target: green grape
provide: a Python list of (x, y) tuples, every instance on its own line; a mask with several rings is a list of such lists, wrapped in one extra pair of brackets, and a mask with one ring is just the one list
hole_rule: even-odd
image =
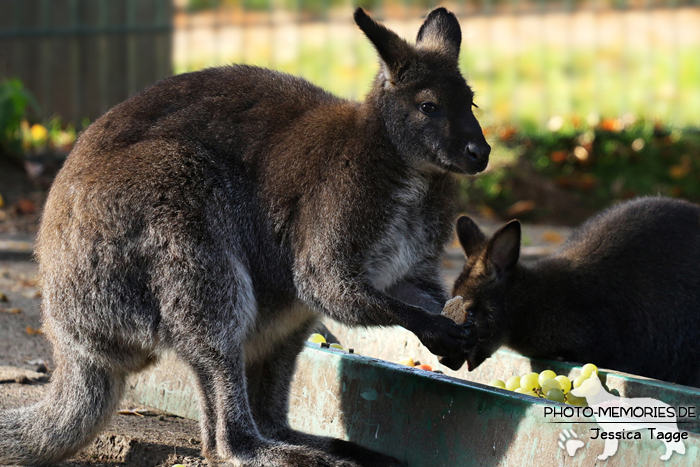
[(583, 382), (588, 379), (588, 377), (583, 375), (579, 375), (581, 376), (576, 377), (573, 383), (573, 387), (576, 388), (580, 387)]
[(308, 342), (315, 343), (326, 343), (326, 340), (323, 335), (322, 335), (318, 333), (315, 333), (308, 337)]
[(590, 377), (593, 372), (598, 370), (598, 369), (595, 365), (591, 363), (587, 363), (582, 367), (581, 371), (581, 375), (586, 377), (586, 378)]
[(504, 381), (497, 379), (490, 382), (489, 381), (489, 386), (505, 389), (506, 389), (506, 385)]
[(515, 389), (520, 387), (521, 379), (519, 376), (512, 376), (507, 380), (505, 384), (505, 388), (511, 391), (514, 391)]
[(344, 350), (344, 349), (341, 344), (335, 343), (331, 343), (329, 347), (332, 348), (334, 348), (340, 350)]
[(542, 393), (544, 394), (548, 394), (548, 393), (551, 389), (555, 389), (555, 388), (563, 392), (560, 383), (555, 379), (551, 378), (545, 381), (544, 381), (541, 387), (542, 389)]
[(567, 396), (566, 400), (568, 404), (581, 407), (585, 407), (587, 405), (586, 400), (584, 397), (579, 397), (572, 395), (574, 394), (569, 393)]
[(533, 391), (528, 391), (523, 394), (533, 397), (535, 397), (539, 398), (539, 395)]
[(519, 387), (518, 387), (512, 392), (518, 393), (525, 394), (526, 392), (523, 388)]
[(550, 389), (546, 394), (546, 398), (549, 400), (560, 402), (565, 402), (565, 397), (563, 391), (560, 389), (555, 387), (555, 388)]
[(538, 373), (533, 372), (523, 376), (520, 380), (520, 386), (526, 391), (533, 391), (540, 387), (538, 380), (539, 376)]
[(562, 391), (566, 394), (570, 391), (572, 384), (571, 380), (566, 376), (562, 375), (557, 375), (554, 379), (558, 381), (560, 383)]
[(553, 379), (557, 376), (555, 372), (551, 370), (544, 370), (539, 374), (538, 381), (541, 387), (545, 381), (549, 379)]

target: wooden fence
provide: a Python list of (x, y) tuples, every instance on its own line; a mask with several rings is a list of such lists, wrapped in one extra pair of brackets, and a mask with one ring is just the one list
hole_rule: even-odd
[(0, 0), (0, 78), (19, 78), (38, 100), (44, 119), (56, 115), (67, 121), (79, 122), (86, 118), (93, 120), (117, 103), (160, 78), (172, 74), (172, 5), (170, 0)]

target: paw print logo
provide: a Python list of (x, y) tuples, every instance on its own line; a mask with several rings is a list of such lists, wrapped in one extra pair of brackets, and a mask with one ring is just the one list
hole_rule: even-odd
[(578, 438), (576, 433), (572, 430), (564, 429), (559, 436), (560, 440), (558, 443), (558, 445), (561, 449), (566, 451), (571, 458), (576, 454), (577, 450), (584, 446), (585, 443)]

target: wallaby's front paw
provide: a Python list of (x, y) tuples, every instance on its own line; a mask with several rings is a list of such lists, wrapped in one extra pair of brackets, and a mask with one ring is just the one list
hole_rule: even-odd
[(466, 356), (459, 355), (455, 356), (442, 357), (439, 359), (439, 363), (449, 368), (454, 371), (458, 370), (462, 367), (466, 360)]
[(456, 356), (465, 355), (469, 353), (477, 343), (476, 331), (473, 323), (469, 321), (465, 324), (459, 325), (450, 319), (442, 315), (427, 315), (422, 324), (413, 331), (425, 346), (434, 354), (440, 356)]

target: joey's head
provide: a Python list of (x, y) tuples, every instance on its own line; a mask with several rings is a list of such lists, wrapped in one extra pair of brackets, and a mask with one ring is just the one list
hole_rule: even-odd
[(519, 258), (521, 237), (521, 227), (518, 220), (511, 221), (501, 228), (488, 240), (476, 224), (469, 217), (461, 216), (457, 222), (457, 230), (458, 238), (466, 256), (466, 260), (463, 270), (455, 282), (453, 289), (453, 296), (459, 295), (463, 297), (465, 305), (469, 311), (474, 323), (479, 340), (473, 353), (468, 360), (470, 370), (474, 369), (500, 347), (504, 340), (506, 332), (505, 298), (509, 280)]
[(443, 8), (437, 8), (430, 13), (418, 32), (416, 44), (412, 46), (397, 35), (372, 19), (359, 7), (354, 16), (356, 23), (374, 45), (380, 57), (380, 69), (366, 103), (371, 112), (376, 112), (383, 123), (390, 139), (401, 155), (418, 167), (431, 166), (447, 171), (464, 174), (474, 174), (484, 170), (487, 166), (491, 147), (486, 142), (481, 128), (473, 113), (474, 95), (460, 72), (458, 61), (461, 42), (461, 29), (455, 16)]

